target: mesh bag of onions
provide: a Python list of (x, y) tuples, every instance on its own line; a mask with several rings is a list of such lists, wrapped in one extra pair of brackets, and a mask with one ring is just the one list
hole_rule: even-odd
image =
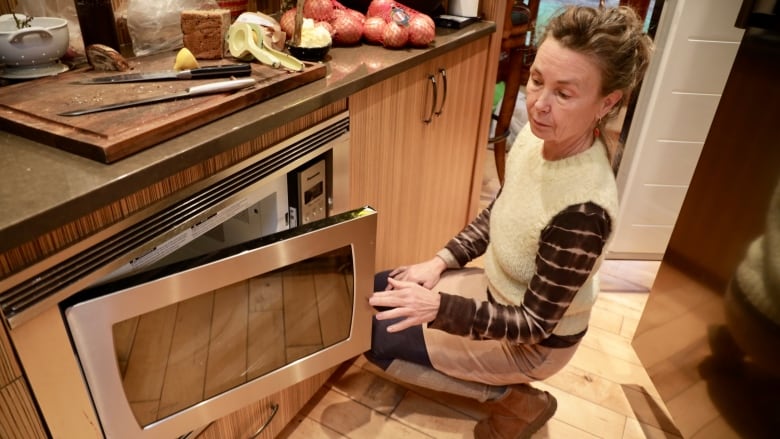
[[(363, 40), (372, 44), (380, 44), (386, 48), (419, 47), (426, 47), (435, 40), (435, 24), (431, 17), (393, 0), (371, 0), (366, 15), (356, 10), (348, 8), (335, 0), (305, 0), (303, 7), (303, 17), (315, 20), (315, 26), (323, 26), (330, 32), (334, 45), (347, 46), (356, 44)], [(294, 34), (296, 8), (292, 8), (284, 13), (280, 19), (281, 28), (289, 38)]]

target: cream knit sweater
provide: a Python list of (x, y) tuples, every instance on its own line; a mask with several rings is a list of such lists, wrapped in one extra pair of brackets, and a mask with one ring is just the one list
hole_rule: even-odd
[[(554, 216), (569, 206), (591, 201), (606, 210), (615, 224), (618, 200), (616, 182), (604, 145), (599, 141), (582, 153), (561, 160), (551, 161), (545, 160), (542, 156), (543, 141), (535, 137), (527, 126), (519, 135), (516, 144), (523, 146), (511, 149), (506, 165), (506, 180), (492, 210), (490, 225), (490, 241), (485, 256), (485, 270), (490, 290), (497, 301), (507, 305), (520, 305), (528, 284), (535, 272), (535, 261), (542, 231)], [(553, 333), (557, 335), (570, 335), (580, 333), (587, 328), (591, 309), (596, 299), (598, 288), (595, 274), (603, 257), (599, 258), (588, 279), (576, 295)]]

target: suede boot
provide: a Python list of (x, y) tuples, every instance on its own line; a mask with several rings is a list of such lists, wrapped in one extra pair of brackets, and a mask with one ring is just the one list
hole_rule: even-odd
[(478, 422), (474, 431), (475, 439), (528, 439), (546, 423), (553, 415), (557, 408), (557, 401), (550, 393), (533, 388), (529, 385), (524, 384), (510, 387), (507, 393), (500, 398), (485, 403), (490, 412), (489, 417)]

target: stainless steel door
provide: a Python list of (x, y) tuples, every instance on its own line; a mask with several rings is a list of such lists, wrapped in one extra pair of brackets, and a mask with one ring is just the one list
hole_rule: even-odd
[(183, 260), (82, 293), (94, 296), (66, 308), (65, 314), (84, 373), (107, 437), (170, 438), (178, 436), (361, 353), (369, 348), (371, 311), (367, 301), (373, 286), (376, 214), (371, 208), (363, 208), (188, 260)]

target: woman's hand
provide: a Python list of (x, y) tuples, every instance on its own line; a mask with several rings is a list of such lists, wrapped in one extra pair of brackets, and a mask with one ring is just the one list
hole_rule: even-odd
[(375, 317), (379, 320), (402, 318), (398, 323), (388, 326), (387, 331), (391, 333), (401, 331), (410, 327), (430, 322), (436, 318), (440, 304), (440, 295), (414, 282), (400, 281), (389, 277), (388, 281), (391, 289), (385, 291), (375, 292), (369, 300), (370, 304), (375, 307), (388, 307), (392, 309), (377, 313)]
[[(443, 259), (439, 258), (438, 256), (434, 256), (433, 258), (427, 261), (408, 266), (402, 266), (395, 269), (388, 276), (394, 279), (416, 283), (428, 289), (433, 288), (438, 282), (442, 273), (446, 268), (446, 264)], [(387, 290), (392, 289), (391, 283), (388, 283)]]

